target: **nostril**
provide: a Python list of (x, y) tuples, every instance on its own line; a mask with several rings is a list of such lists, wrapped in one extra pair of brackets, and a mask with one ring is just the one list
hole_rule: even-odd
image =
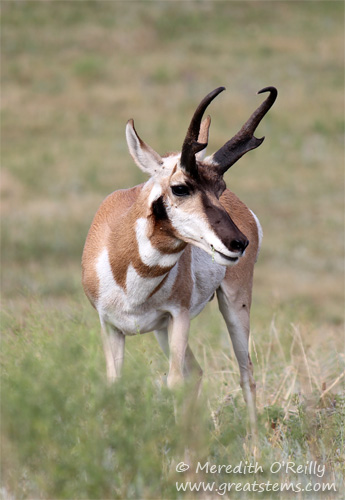
[(232, 240), (230, 245), (230, 249), (234, 251), (244, 251), (247, 246), (248, 246), (249, 242), (247, 239), (243, 240), (233, 239), (235, 240)]

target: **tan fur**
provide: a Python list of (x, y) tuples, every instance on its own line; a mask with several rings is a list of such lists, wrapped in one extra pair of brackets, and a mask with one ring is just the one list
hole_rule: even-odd
[(174, 302), (180, 304), (181, 308), (189, 310), (191, 298), (192, 291), (191, 268), (191, 247), (192, 246), (188, 245), (178, 263), (178, 274), (173, 287), (169, 300)]
[[(227, 268), (226, 279), (231, 281), (233, 287), (238, 287), (240, 293), (242, 292), (246, 298), (246, 305), (250, 307), (254, 265), (257, 257), (259, 240), (258, 235), (258, 229), (254, 218), (251, 212), (241, 200), (233, 193), (227, 189), (220, 198), (221, 203), (227, 211), (239, 229), (245, 234), (249, 241), (245, 254), (240, 260), (236, 266)], [(248, 290), (250, 290), (250, 299), (248, 296)]]
[[(131, 207), (136, 199), (141, 186), (137, 186), (131, 189), (117, 191), (111, 194), (104, 200), (96, 214), (91, 225), (85, 244), (82, 259), (82, 283), (87, 296), (94, 306), (98, 298), (98, 292), (99, 286), (96, 268), (97, 259), (103, 248), (108, 245), (109, 240), (116, 238), (116, 232), (121, 230), (121, 226), (125, 221), (125, 217)], [(132, 247), (132, 242), (128, 241), (128, 234), (127, 229), (122, 233), (126, 240), (119, 239), (122, 249), (125, 248), (124, 253), (125, 256)], [(113, 270), (115, 280), (119, 279), (119, 285), (123, 284), (121, 277), (121, 272), (117, 272), (116, 267)], [(115, 229), (115, 234), (112, 233)], [(127, 248), (124, 244), (127, 243)]]
[[(161, 276), (167, 273), (171, 269), (158, 266), (150, 267), (145, 265), (140, 259), (134, 228), (137, 218), (149, 215), (145, 209), (147, 205), (145, 193), (142, 192), (144, 185), (139, 185), (130, 189), (116, 191), (109, 195), (101, 205), (93, 221), (86, 240), (82, 260), (82, 283), (87, 296), (94, 305), (98, 297), (98, 279), (96, 271), (97, 258), (104, 247), (108, 249), (111, 268), (115, 280), (125, 291), (126, 287), (126, 276), (128, 267), (131, 263), (140, 276), (151, 278)], [(152, 216), (152, 231), (150, 240), (155, 247), (163, 253), (168, 253), (172, 254), (180, 252), (186, 246), (185, 242), (172, 247), (171, 241), (176, 239), (168, 236), (168, 221), (156, 222)]]

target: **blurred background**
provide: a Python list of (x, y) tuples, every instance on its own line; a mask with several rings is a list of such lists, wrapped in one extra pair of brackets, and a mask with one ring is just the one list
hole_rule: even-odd
[[(127, 119), (134, 118), (139, 135), (159, 153), (180, 150), (194, 108), (208, 92), (221, 85), (228, 89), (209, 106), (212, 122), (208, 150), (211, 154), (235, 134), (263, 98), (255, 93), (265, 86), (275, 85), (279, 92), (277, 102), (261, 124), (256, 136), (267, 136), (262, 146), (241, 159), (226, 175), (227, 185), (258, 215), (264, 230), (263, 244), (255, 275), (252, 321), (259, 370), (260, 352), (277, 343), (289, 352), (291, 338), (303, 340), (319, 393), (342, 373), (344, 286), (343, 272), (344, 176), (344, 4), (336, 1), (300, 2), (214, 2), (201, 0), (193, 2), (114, 2), (92, 1), (76, 2), (2, 1), (1, 41), (2, 147), (1, 189), (2, 239), (2, 300), (9, 352), (4, 374), (14, 376), (9, 365), (26, 361), (32, 369), (32, 379), (54, 377), (56, 365), (42, 365), (37, 374), (30, 361), (39, 351), (42, 363), (56, 351), (44, 341), (61, 333), (68, 360), (68, 340), (77, 336), (90, 363), (97, 372), (104, 369), (98, 330), (98, 318), (81, 291), (80, 262), (83, 246), (93, 215), (106, 195), (116, 189), (130, 187), (146, 180), (129, 156), (124, 133)], [(212, 303), (193, 327), (191, 338), (207, 373), (205, 345), (213, 346), (211, 365), (224, 347), (226, 333), (218, 320), (216, 303)], [(15, 451), (17, 432), (6, 428), (13, 456), (6, 469), (13, 470), (32, 455)], [(151, 337), (127, 343), (134, 357), (137, 348), (157, 352)], [(13, 421), (23, 398), (9, 404), (8, 419)], [(64, 496), (60, 489), (48, 490), (52, 494)], [(20, 378), (16, 381), (19, 392), (24, 383)], [(37, 343), (27, 340), (33, 333)]]
[(213, 119), (208, 152), (216, 150), (237, 131), (262, 99), (254, 94), (264, 86), (275, 85), (279, 91), (279, 98), (257, 133), (267, 138), (260, 149), (247, 155), (226, 175), (227, 183), (257, 214), (263, 226), (265, 238), (257, 271), (256, 300), (271, 308), (269, 315), (278, 307), (291, 307), (293, 316), (307, 315), (308, 319), (335, 324), (342, 321), (343, 167), (343, 46), (342, 4), (335, 2), (280, 2), (273, 5), (268, 2), (200, 2), (173, 3), (169, 2), (144, 3), (140, 2), (4, 2), (2, 26), (2, 231), (3, 297), (17, 307), (31, 295), (56, 303), (80, 296), (80, 257), (88, 227), (102, 199), (111, 191), (134, 185), (146, 179), (129, 158), (124, 133), (126, 121), (133, 116), (139, 132), (150, 145), (161, 153), (180, 149), (192, 113), (203, 96), (217, 86), (224, 85), (228, 90), (213, 103), (209, 111)]

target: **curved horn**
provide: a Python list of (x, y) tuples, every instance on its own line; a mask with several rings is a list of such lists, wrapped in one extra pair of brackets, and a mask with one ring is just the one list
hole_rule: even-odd
[(200, 103), (195, 112), (190, 123), (182, 148), (181, 155), (181, 168), (193, 177), (198, 177), (198, 174), (195, 155), (197, 153), (206, 147), (208, 143), (199, 143), (198, 139), (202, 117), (206, 109), (212, 100), (221, 92), (226, 88), (224, 87), (218, 87), (218, 88), (209, 93)]
[(266, 99), (254, 112), (238, 133), (231, 139), (220, 149), (209, 158), (210, 162), (215, 165), (219, 173), (222, 175), (240, 158), (249, 151), (258, 147), (263, 141), (265, 137), (257, 138), (253, 135), (256, 129), (263, 118), (272, 106), (277, 98), (278, 92), (276, 88), (271, 86), (272, 87), (265, 87), (256, 94), (260, 94), (266, 92), (270, 92), (269, 96)]

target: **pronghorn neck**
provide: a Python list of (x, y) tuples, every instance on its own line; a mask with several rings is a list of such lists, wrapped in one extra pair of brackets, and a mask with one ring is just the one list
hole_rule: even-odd
[(174, 235), (168, 219), (162, 217), (163, 207), (159, 208), (161, 193), (158, 184), (149, 181), (138, 188), (136, 198), (124, 216), (114, 222), (110, 237), (108, 251), (110, 263), (113, 275), (117, 283), (128, 293), (134, 288), (141, 287), (144, 294), (148, 297), (158, 290), (169, 272), (175, 265), (181, 256), (187, 244), (178, 239)]
[(168, 234), (164, 234), (164, 225), (154, 222), (152, 225), (152, 221), (146, 218), (138, 218), (135, 223), (135, 230), (136, 242), (138, 246), (139, 257), (142, 262), (149, 267), (159, 266), (164, 267), (174, 265), (187, 244), (175, 238), (173, 238)]
[(181, 252), (186, 247), (186, 243), (177, 237), (166, 212), (163, 200), (163, 188), (161, 184), (150, 179), (147, 183), (144, 184), (138, 197), (134, 209), (135, 218), (133, 226), (135, 231), (136, 239), (138, 246), (139, 254), (143, 262), (148, 265), (160, 265), (165, 267), (166, 262), (174, 262), (173, 256), (176, 256), (175, 264), (179, 257)]

